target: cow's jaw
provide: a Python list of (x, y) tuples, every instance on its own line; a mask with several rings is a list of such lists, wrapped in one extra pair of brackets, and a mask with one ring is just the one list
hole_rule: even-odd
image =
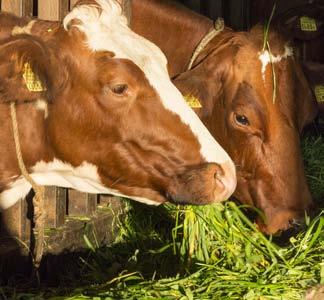
[[(108, 194), (126, 198), (130, 198), (141, 203), (152, 205), (158, 205), (161, 203), (144, 198), (145, 197), (128, 196), (114, 189), (104, 186), (100, 179), (97, 167), (89, 162), (83, 162), (79, 167), (74, 167), (55, 158), (52, 162), (39, 161), (32, 169), (31, 176), (37, 184), (45, 186), (57, 186), (67, 188), (71, 188), (83, 192), (97, 194)], [(21, 176), (15, 176), (12, 180), (7, 189), (0, 194), (0, 210), (6, 209), (15, 204), (19, 200), (25, 197), (29, 192), (32, 186)]]

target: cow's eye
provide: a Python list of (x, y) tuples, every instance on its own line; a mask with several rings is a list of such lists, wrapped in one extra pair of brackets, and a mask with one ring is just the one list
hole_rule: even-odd
[(127, 92), (128, 88), (127, 84), (116, 84), (118, 85), (114, 85), (111, 89), (114, 94), (119, 95), (123, 95)]
[(234, 119), (235, 117), (235, 121), (238, 125), (245, 126), (249, 126), (250, 124), (250, 123), (247, 117), (243, 115), (237, 114), (235, 114)]

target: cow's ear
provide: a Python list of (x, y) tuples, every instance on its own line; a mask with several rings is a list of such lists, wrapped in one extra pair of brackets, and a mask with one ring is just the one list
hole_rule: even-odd
[(227, 58), (223, 57), (224, 51), (219, 52), (214, 50), (213, 54), (206, 58), (200, 63), (193, 67), (193, 69), (180, 74), (173, 79), (173, 82), (185, 97), (190, 96), (194, 97), (195, 102), (199, 101), (201, 105), (197, 112), (198, 112), (199, 116), (207, 116), (212, 114), (215, 103), (223, 99), (223, 90), (225, 82), (229, 77), (229, 72), (231, 71), (232, 61), (228, 60), (229, 54)]
[(173, 80), (173, 82), (183, 95), (189, 105), (200, 114), (208, 114), (212, 112), (213, 106), (213, 93), (215, 92), (218, 94), (219, 87), (216, 80), (216, 85), (213, 80), (207, 80), (205, 72), (201, 72), (200, 68), (196, 68), (195, 70), (192, 70), (182, 73)]
[(51, 56), (45, 44), (40, 39), (27, 35), (20, 35), (16, 37), (13, 37), (0, 43), (0, 103), (9, 102), (27, 102), (34, 101), (40, 98), (45, 98), (51, 100), (53, 85), (53, 77), (51, 73), (53, 69)]

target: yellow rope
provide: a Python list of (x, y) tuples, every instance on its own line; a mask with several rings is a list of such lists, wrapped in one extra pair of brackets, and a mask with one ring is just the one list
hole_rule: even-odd
[(42, 258), (44, 245), (44, 225), (45, 221), (44, 200), (44, 196), (45, 188), (37, 184), (29, 174), (27, 170), (23, 160), (19, 138), (19, 133), (17, 119), (15, 102), (11, 102), (10, 104), (13, 133), (18, 164), (21, 172), (24, 177), (31, 185), (35, 193), (33, 200), (34, 210), (34, 221), (35, 225), (34, 230), (34, 237), (37, 231), (37, 238), (35, 237), (34, 262), (35, 268), (38, 268), (40, 264)]
[(201, 52), (211, 40), (221, 32), (224, 28), (224, 22), (223, 18), (219, 18), (215, 21), (213, 30), (206, 34), (202, 40), (200, 42), (196, 48), (192, 56), (188, 66), (187, 70), (190, 70), (191, 69), (194, 62)]

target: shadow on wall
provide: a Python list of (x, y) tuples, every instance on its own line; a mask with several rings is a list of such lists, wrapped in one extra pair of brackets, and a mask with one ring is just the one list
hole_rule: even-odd
[(223, 17), (226, 25), (236, 30), (246, 30), (250, 28), (250, 10), (251, 0), (176, 0), (191, 9), (210, 18), (210, 19), (215, 20), (219, 17)]
[[(92, 214), (85, 214), (79, 215), (73, 214), (67, 210), (62, 224), (55, 228), (49, 225), (45, 229), (44, 254), (40, 270), (41, 277), (42, 281), (57, 282), (68, 269), (77, 270), (76, 265), (81, 263), (79, 259), (80, 255), (87, 255), (87, 247), (84, 236), (88, 237), (88, 241), (94, 245), (108, 245), (112, 243), (118, 234), (118, 229), (116, 220), (122, 214), (124, 203), (119, 199), (108, 196), (102, 196), (98, 204)], [(33, 205), (32, 200), (34, 193), (31, 191), (25, 200), (21, 201), (0, 215), (0, 285), (6, 285), (17, 280), (30, 281), (32, 269), (32, 254), (35, 244), (34, 236), (31, 233), (34, 226), (33, 221)], [(51, 213), (50, 209), (47, 205), (47, 221), (50, 221)], [(83, 200), (93, 199), (87, 194), (83, 194)], [(81, 196), (77, 204), (83, 204)], [(66, 200), (68, 205), (71, 198), (59, 200)], [(72, 208), (72, 205), (66, 207)], [(68, 266), (72, 263), (72, 267)]]
[[(170, 277), (181, 271), (181, 267), (179, 257), (173, 253), (172, 247), (160, 252), (154, 253), (153, 249), (160, 249), (164, 247), (167, 239), (171, 244), (171, 233), (175, 221), (164, 207), (152, 207), (136, 203), (131, 203), (128, 208), (127, 216), (123, 217), (124, 226), (118, 241), (100, 247), (96, 246), (99, 237), (92, 238), (94, 234), (92, 230), (85, 229), (85, 234), (90, 242), (87, 247), (85, 242), (83, 250), (65, 251), (57, 255), (51, 254), (44, 255), (39, 272), (42, 290), (51, 287), (57, 287), (68, 290), (95, 282), (103, 283), (115, 278), (123, 270), (130, 272), (140, 272), (145, 278), (152, 278), (156, 269), (159, 277)], [(36, 277), (32, 277), (33, 272), (31, 256), (26, 256), (26, 252), (17, 250), (5, 255), (0, 256), (0, 286), (5, 287), (6, 295), (11, 299), (9, 293), (18, 292), (26, 292), (36, 286), (37, 282)]]

